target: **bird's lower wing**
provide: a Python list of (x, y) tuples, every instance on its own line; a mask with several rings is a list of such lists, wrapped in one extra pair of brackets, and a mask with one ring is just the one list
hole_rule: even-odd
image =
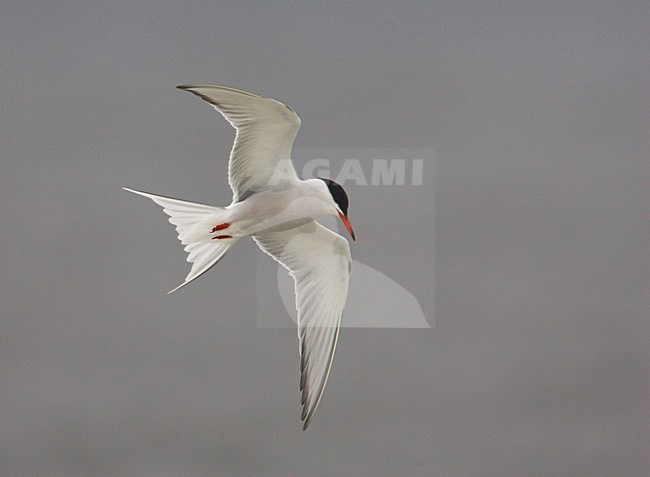
[(327, 382), (335, 352), (343, 309), (347, 298), (351, 261), (349, 246), (347, 240), (314, 221), (302, 226), (287, 231), (267, 233), (253, 237), (261, 249), (287, 268), (295, 281), (296, 305), (298, 312), (298, 326), (301, 362), (302, 418), (305, 430), (308, 426), (319, 403)]

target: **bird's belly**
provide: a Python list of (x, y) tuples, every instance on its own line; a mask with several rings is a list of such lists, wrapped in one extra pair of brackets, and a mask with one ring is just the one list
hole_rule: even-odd
[(261, 234), (265, 232), (288, 230), (305, 224), (315, 219), (318, 215), (317, 204), (313, 204), (311, 198), (299, 197), (289, 191), (283, 192), (265, 192), (252, 195), (244, 201), (231, 206), (232, 222), (238, 236), (249, 236)]

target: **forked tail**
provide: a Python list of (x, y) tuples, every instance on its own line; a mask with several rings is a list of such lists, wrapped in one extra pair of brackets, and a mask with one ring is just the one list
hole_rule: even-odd
[(192, 268), (182, 284), (172, 290), (168, 294), (177, 290), (197, 278), (208, 270), (218, 262), (238, 239), (234, 238), (225, 238), (217, 240), (211, 232), (214, 226), (225, 222), (226, 209), (224, 208), (189, 202), (177, 199), (160, 196), (130, 189), (122, 188), (128, 191), (149, 198), (162, 207), (165, 213), (170, 216), (169, 222), (175, 225), (180, 242), (185, 245), (184, 250), (189, 254), (186, 260), (192, 264)]

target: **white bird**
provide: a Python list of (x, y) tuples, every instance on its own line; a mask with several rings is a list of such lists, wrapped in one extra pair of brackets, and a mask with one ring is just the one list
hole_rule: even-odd
[(349, 244), (347, 240), (316, 222), (316, 218), (333, 215), (340, 218), (354, 240), (355, 236), (348, 217), (348, 197), (343, 188), (332, 180), (319, 178), (299, 180), (291, 160), (292, 146), (301, 124), (299, 117), (291, 108), (275, 100), (228, 87), (204, 84), (177, 86), (198, 96), (216, 108), (237, 131), (229, 162), (229, 183), (233, 191), (232, 203), (225, 208), (189, 202), (125, 188), (129, 191), (149, 198), (162, 207), (177, 231), (192, 267), (184, 282), (169, 293), (191, 282), (215, 265), (240, 238), (252, 237), (261, 249), (285, 267), (294, 278), (301, 363), (300, 383), (303, 429), (307, 428), (321, 399), (333, 362), (343, 311), (347, 297), (351, 263)]

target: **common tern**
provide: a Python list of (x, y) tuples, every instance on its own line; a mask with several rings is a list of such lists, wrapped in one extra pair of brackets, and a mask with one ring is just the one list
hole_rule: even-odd
[(194, 280), (215, 265), (240, 238), (251, 237), (261, 249), (286, 268), (294, 279), (301, 364), (300, 382), (303, 430), (307, 428), (319, 404), (329, 376), (336, 348), (342, 314), (347, 297), (351, 265), (350, 247), (346, 239), (315, 221), (321, 216), (338, 216), (354, 241), (355, 235), (348, 217), (348, 197), (342, 186), (327, 178), (299, 179), (291, 161), (292, 146), (301, 124), (299, 117), (291, 108), (275, 100), (229, 87), (205, 84), (178, 85), (181, 90), (189, 91), (211, 104), (237, 131), (229, 162), (228, 177), (233, 194), (232, 203), (225, 208), (190, 202), (125, 188), (125, 190), (147, 197), (162, 207), (177, 231), (192, 266), (183, 283), (168, 293), (175, 291)]

